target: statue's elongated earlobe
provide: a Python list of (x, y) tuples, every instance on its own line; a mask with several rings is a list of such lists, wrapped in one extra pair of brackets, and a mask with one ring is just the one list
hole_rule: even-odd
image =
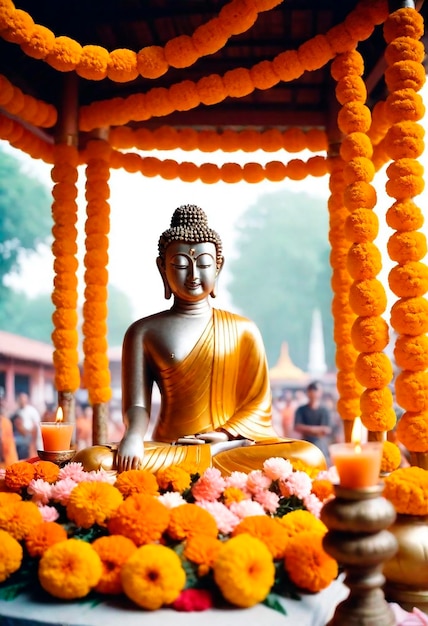
[(166, 275), (163, 259), (159, 256), (156, 260), (156, 263), (159, 271), (161, 275), (164, 287), (164, 296), (167, 301), (171, 298), (172, 294)]
[(220, 262), (218, 265), (217, 269), (215, 282), (210, 294), (211, 297), (214, 298), (217, 296), (217, 283), (219, 275), (224, 264), (224, 257), (222, 257)]

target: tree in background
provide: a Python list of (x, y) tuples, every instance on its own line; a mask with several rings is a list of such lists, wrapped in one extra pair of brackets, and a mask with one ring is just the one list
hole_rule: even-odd
[(298, 367), (307, 371), (309, 355), (309, 343), (313, 311), (319, 308), (322, 316), (327, 365), (329, 369), (334, 369), (334, 349), (331, 308), (332, 293), (330, 284), (331, 270), (329, 263), (328, 216), (326, 200), (308, 195), (282, 191), (262, 196), (242, 215), (236, 230), (236, 255), (227, 262), (231, 278), (228, 287), (235, 305), (258, 325), (264, 340), (270, 367), (277, 363), (282, 342), (287, 342), (291, 358)]
[(51, 232), (52, 221), (51, 214), (51, 195), (47, 187), (26, 171), (21, 161), (7, 152), (0, 148), (0, 303), (0, 328), (5, 328), (4, 324), (11, 317), (19, 314), (18, 308), (20, 304), (12, 290), (5, 282), (5, 278), (13, 272), (19, 272), (20, 262), (25, 255), (36, 251), (39, 245), (49, 243), (52, 237)]

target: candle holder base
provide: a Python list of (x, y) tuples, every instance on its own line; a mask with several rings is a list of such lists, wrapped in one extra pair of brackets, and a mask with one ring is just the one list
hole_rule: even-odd
[(53, 462), (60, 467), (64, 466), (66, 464), (72, 460), (76, 453), (76, 450), (69, 449), (71, 450), (55, 451), (51, 451), (37, 450), (38, 456), (41, 460)]

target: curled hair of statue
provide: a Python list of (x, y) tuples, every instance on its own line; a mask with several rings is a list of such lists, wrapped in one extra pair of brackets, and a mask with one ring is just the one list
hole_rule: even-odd
[(222, 242), (219, 234), (208, 226), (208, 219), (203, 209), (195, 205), (187, 204), (179, 207), (174, 211), (169, 228), (163, 232), (159, 239), (158, 246), (159, 255), (164, 261), (166, 248), (174, 241), (183, 241), (191, 243), (211, 242), (216, 246), (216, 262), (217, 268), (221, 268), (223, 258), (222, 251)]

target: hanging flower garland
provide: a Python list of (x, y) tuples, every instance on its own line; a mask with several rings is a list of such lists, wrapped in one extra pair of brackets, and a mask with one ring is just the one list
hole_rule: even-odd
[(247, 31), (256, 22), (259, 12), (268, 11), (280, 4), (283, 0), (233, 0), (221, 9), (218, 16), (196, 28), (192, 35), (181, 35), (172, 39), (163, 47), (155, 45), (146, 47), (137, 52), (126, 49), (116, 49), (109, 53), (107, 49), (97, 45), (81, 45), (71, 38), (64, 36), (57, 37), (50, 29), (35, 23), (29, 14), (16, 8), (11, 0), (0, 0), (0, 35), (8, 41), (19, 44), (24, 53), (33, 58), (44, 60), (55, 69), (62, 72), (76, 71), (78, 75), (88, 80), (102, 80), (107, 77), (113, 81), (122, 83), (132, 81), (140, 75), (145, 78), (156, 79), (166, 73), (170, 67), (185, 68), (194, 64), (199, 58), (216, 53), (224, 46), (230, 37)]
[(344, 160), (339, 156), (329, 158), (330, 178), (329, 184), (331, 193), (328, 203), (329, 215), (329, 238), (331, 247), (330, 262), (332, 269), (331, 285), (333, 293), (332, 308), (334, 323), (334, 331), (333, 336), (336, 346), (337, 388), (339, 396), (337, 404), (338, 413), (344, 421), (345, 440), (350, 440), (354, 418), (359, 414), (359, 400), (361, 392), (361, 388), (355, 378), (354, 369), (357, 353), (351, 342), (351, 329), (355, 316), (349, 304), (349, 290), (352, 281), (346, 268), (346, 262), (349, 246), (346, 236), (345, 229), (346, 218), (348, 213), (344, 203), (344, 191), (346, 186), (344, 179)]
[(50, 144), (40, 138), (20, 124), (17, 121), (0, 114), (0, 139), (8, 141), (13, 147), (22, 151), (30, 156), (34, 159), (42, 159), (44, 162), (52, 164), (54, 159), (53, 150), (53, 144)]
[(158, 176), (168, 180), (180, 179), (184, 182), (193, 182), (198, 179), (207, 184), (213, 184), (220, 181), (228, 183), (236, 183), (243, 181), (250, 183), (257, 183), (266, 179), (276, 183), (288, 177), (292, 180), (302, 180), (309, 175), (322, 178), (327, 172), (327, 158), (320, 156), (310, 157), (307, 162), (297, 159), (292, 159), (286, 164), (279, 161), (272, 161), (263, 166), (257, 163), (248, 163), (242, 166), (235, 163), (226, 163), (221, 166), (210, 163), (206, 163), (199, 166), (189, 162), (179, 163), (173, 159), (161, 160), (154, 157), (143, 157), (134, 153), (128, 153), (124, 154), (118, 151), (112, 151), (110, 165), (116, 169), (122, 168), (131, 173), (140, 172), (143, 176), (151, 178)]
[(154, 130), (142, 128), (135, 131), (128, 127), (124, 126), (111, 129), (109, 137), (110, 146), (121, 150), (133, 148), (144, 151), (159, 150), (172, 150), (181, 149), (187, 151), (198, 150), (202, 152), (214, 152), (218, 150), (224, 152), (233, 152), (240, 150), (251, 153), (260, 150), (267, 152), (276, 152), (283, 149), (291, 153), (296, 153), (307, 149), (313, 152), (318, 152), (327, 150), (328, 143), (325, 131), (315, 128), (304, 131), (299, 128), (292, 128), (282, 131), (275, 128), (262, 131), (251, 129), (236, 131), (228, 129), (220, 133), (212, 130), (205, 130), (199, 131), (193, 128), (179, 129), (169, 126), (162, 126)]
[(54, 285), (52, 295), (52, 301), (55, 307), (52, 319), (54, 327), (52, 338), (54, 347), (53, 360), (55, 371), (55, 386), (58, 392), (76, 392), (80, 385), (79, 358), (78, 350), (77, 313), (77, 274), (78, 262), (76, 257), (77, 251), (77, 205), (76, 201), (77, 193), (76, 183), (78, 178), (77, 166), (78, 162), (78, 154), (75, 147), (64, 144), (59, 144), (54, 147), (54, 166), (51, 173), (54, 184), (52, 192), (54, 199), (52, 206), (53, 228), (54, 241), (52, 245), (52, 250), (54, 258)]
[[(423, 224), (422, 212), (412, 199), (424, 189), (423, 168), (418, 161), (424, 150), (424, 130), (418, 122), (423, 116), (424, 109), (421, 97), (418, 93), (425, 81), (425, 70), (422, 64), (425, 56), (424, 46), (420, 40), (424, 31), (423, 18), (414, 8), (402, 8), (391, 14), (384, 25), (384, 35), (387, 45), (385, 56), (388, 65), (385, 78), (390, 94), (387, 99), (387, 112), (391, 125), (385, 140), (387, 151), (393, 161), (387, 169), (386, 191), (395, 201), (386, 214), (388, 225), (396, 231), (388, 240), (388, 252), (391, 259), (398, 264), (389, 272), (389, 286), (398, 299), (391, 310), (391, 323), (398, 334), (394, 350), (395, 361), (401, 370), (397, 377), (395, 386), (397, 402), (406, 411), (398, 423), (397, 435), (410, 452), (428, 452), (428, 375), (427, 342), (428, 318), (424, 298), (428, 288), (428, 268), (421, 262), (427, 252), (426, 237), (418, 230)], [(403, 324), (404, 319), (410, 323)]]
[(357, 317), (352, 325), (351, 336), (353, 345), (358, 353), (355, 363), (355, 378), (365, 390), (361, 395), (360, 410), (362, 423), (369, 431), (372, 438), (379, 438), (384, 431), (391, 430), (395, 424), (395, 415), (392, 405), (392, 395), (383, 392), (393, 378), (392, 366), (384, 350), (388, 343), (388, 328), (381, 316), (386, 308), (386, 295), (383, 286), (376, 278), (381, 268), (381, 255), (373, 242), (378, 232), (378, 223), (372, 212), (376, 202), (376, 192), (371, 184), (375, 171), (372, 161), (372, 144), (367, 135), (371, 121), (370, 110), (365, 106), (366, 90), (361, 78), (364, 68), (363, 59), (356, 50), (336, 57), (331, 69), (333, 78), (337, 79), (336, 96), (342, 107), (338, 115), (338, 127), (345, 134), (341, 147), (341, 155), (345, 162), (344, 179), (346, 184), (345, 203), (350, 213), (346, 221), (346, 232), (351, 244), (348, 252), (346, 266), (352, 281), (349, 293), (349, 303)]
[(85, 226), (86, 238), (86, 253), (84, 259), (85, 269), (85, 301), (83, 307), (83, 335), (84, 365), (83, 369), (84, 383), (88, 391), (90, 403), (94, 405), (108, 402), (111, 397), (110, 377), (107, 340), (108, 258), (108, 236), (110, 228), (109, 213), (110, 213), (108, 180), (110, 175), (110, 145), (104, 140), (90, 140), (87, 146), (86, 190), (87, 210), (87, 218)]
[(56, 108), (52, 105), (25, 94), (17, 87), (13, 86), (5, 76), (0, 75), (0, 107), (5, 111), (13, 115), (17, 115), (23, 120), (37, 127), (46, 128), (51, 128), (57, 123), (57, 113)]
[(354, 49), (358, 42), (369, 37), (375, 25), (383, 23), (388, 14), (387, 3), (383, 0), (372, 1), (364, 0), (347, 16), (342, 29), (345, 36), (338, 38), (338, 27), (331, 28), (326, 35), (318, 35), (304, 43), (295, 51), (286, 51), (276, 56), (272, 61), (263, 61), (250, 69), (236, 68), (228, 71), (222, 76), (215, 74), (204, 77), (196, 82), (185, 80), (168, 88), (154, 87), (144, 94), (134, 94), (126, 98), (116, 98), (112, 101), (97, 101), (80, 109), (79, 129), (83, 131), (90, 131), (96, 128), (125, 125), (130, 121), (145, 121), (153, 117), (161, 117), (170, 114), (174, 111), (188, 111), (202, 104), (211, 105), (221, 102), (228, 97), (240, 98), (250, 94), (255, 90), (273, 86), (281, 81), (287, 82), (296, 79), (306, 71), (313, 71), (322, 67), (338, 53), (343, 46), (349, 46), (348, 50)]

